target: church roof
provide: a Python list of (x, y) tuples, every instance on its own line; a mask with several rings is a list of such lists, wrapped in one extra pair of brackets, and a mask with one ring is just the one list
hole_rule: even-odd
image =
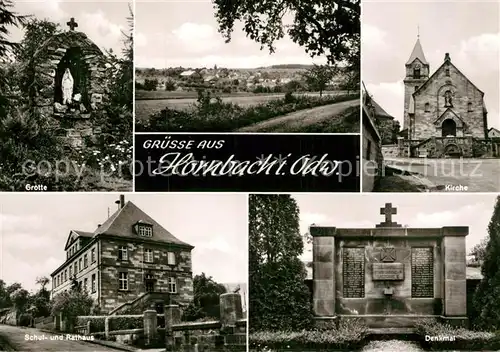
[(415, 59), (419, 59), (424, 65), (428, 65), (428, 63), (425, 57), (419, 38), (418, 38), (416, 42), (412, 52), (409, 59), (406, 64), (407, 65), (411, 64)]
[(148, 224), (153, 226), (153, 237), (148, 239), (148, 240), (185, 246), (193, 248), (194, 247), (182, 241), (177, 238), (134, 204), (129, 201), (120, 209), (116, 212), (94, 231), (93, 235), (105, 234), (114, 236), (137, 239), (138, 237), (133, 229), (133, 225), (140, 223)]

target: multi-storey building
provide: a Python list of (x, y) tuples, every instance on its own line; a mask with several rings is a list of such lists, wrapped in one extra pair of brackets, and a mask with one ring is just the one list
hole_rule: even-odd
[(71, 230), (65, 246), (66, 260), (51, 274), (53, 296), (71, 288), (71, 283), (75, 281), (94, 298), (102, 313), (114, 312), (144, 297), (165, 294), (172, 303), (187, 304), (192, 301), (193, 293), (191, 252), (194, 247), (178, 239), (130, 201), (125, 204), (124, 196), (120, 196), (119, 209), (93, 232)]

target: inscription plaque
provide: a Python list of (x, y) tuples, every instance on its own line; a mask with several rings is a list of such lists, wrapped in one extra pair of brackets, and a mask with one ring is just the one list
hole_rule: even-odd
[(365, 248), (355, 248), (343, 247), (343, 298), (364, 298), (365, 294)]
[(427, 248), (412, 248), (411, 253), (411, 296), (417, 298), (434, 298), (434, 281), (433, 258), (433, 250), (432, 246)]
[(404, 263), (373, 263), (372, 272), (372, 280), (376, 281), (379, 280), (389, 281), (394, 280), (404, 280)]

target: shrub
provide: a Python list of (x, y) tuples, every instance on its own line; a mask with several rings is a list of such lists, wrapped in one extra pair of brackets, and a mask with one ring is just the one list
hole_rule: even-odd
[[(496, 350), (500, 349), (500, 333), (495, 333), (469, 330), (461, 327), (454, 327), (446, 324), (442, 324), (434, 320), (422, 320), (416, 323), (416, 330), (422, 341), (422, 344), (426, 347), (433, 350), (449, 350), (453, 349), (464, 350)], [(429, 337), (436, 337), (439, 341), (428, 341)]]
[(79, 316), (76, 321), (76, 325), (79, 326), (83, 326), (87, 324), (90, 320), (90, 332), (93, 333), (100, 332), (104, 332), (105, 330), (105, 322), (106, 316)]
[(249, 334), (249, 340), (250, 348), (259, 351), (267, 351), (270, 349), (285, 350), (294, 350), (301, 351), (308, 348), (315, 349), (354, 350), (360, 348), (364, 343), (367, 333), (367, 328), (362, 321), (355, 319), (346, 319), (340, 321), (337, 326), (298, 331), (277, 331), (273, 332), (267, 331), (261, 331)]
[(111, 331), (122, 330), (139, 329), (143, 328), (144, 320), (143, 315), (130, 315), (128, 316), (109, 316), (109, 330)]
[(32, 319), (32, 315), (30, 314), (21, 314), (19, 318), (19, 325), (25, 327), (29, 327), (31, 324)]
[(354, 99), (360, 95), (326, 96), (322, 98), (311, 96), (295, 96), (290, 92), (283, 98), (270, 101), (266, 103), (248, 107), (242, 107), (232, 103), (224, 103), (220, 97), (213, 97), (210, 92), (199, 91), (198, 99), (192, 111), (183, 111), (167, 108), (151, 115), (149, 121), (143, 122), (137, 119), (136, 132), (181, 132), (185, 131), (194, 132), (230, 132), (242, 127), (297, 111)]

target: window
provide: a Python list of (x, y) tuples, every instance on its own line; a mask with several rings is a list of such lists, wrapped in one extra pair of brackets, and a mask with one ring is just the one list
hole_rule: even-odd
[(168, 252), (167, 255), (167, 264), (170, 265), (176, 265), (176, 257), (174, 252)]
[(420, 78), (420, 69), (421, 68), (418, 67), (414, 68), (413, 74), (413, 78), (418, 79)]
[(91, 253), (91, 261), (93, 264), (96, 260), (95, 252), (95, 248), (92, 248)]
[(64, 282), (68, 281), (67, 280), (67, 268), (64, 272)]
[(414, 91), (417, 91), (419, 87), (420, 86), (415, 86), (414, 89)]
[(430, 112), (430, 105), (431, 104), (427, 103), (425, 105), (425, 112)]
[(153, 250), (151, 249), (145, 249), (144, 252), (144, 262), (152, 263), (153, 261)]
[(152, 237), (153, 231), (152, 226), (148, 225), (139, 225), (138, 230), (140, 236), (147, 237)]
[(92, 281), (91, 285), (92, 293), (95, 293), (96, 291), (96, 275), (94, 274), (92, 274), (91, 281)]
[(74, 267), (74, 274), (76, 277), (77, 271), (77, 263), (75, 260)]
[(445, 74), (446, 76), (450, 76), (450, 69), (448, 68), (445, 69)]
[(366, 154), (366, 160), (371, 160), (371, 151), (372, 145), (370, 144), (372, 144), (371, 140), (369, 140), (367, 141)]
[(87, 293), (88, 289), (88, 280), (86, 277), (84, 280), (84, 287), (83, 285), (84, 291), (86, 291)]
[(69, 269), (69, 276), (71, 279), (72, 273), (72, 266), (70, 266)]
[(168, 289), (169, 293), (177, 293), (177, 287), (176, 278), (170, 277), (168, 279)]
[(118, 259), (121, 260), (128, 260), (128, 257), (127, 246), (120, 246), (118, 252)]
[(470, 101), (468, 104), (468, 112), (472, 112), (473, 111), (472, 104)]
[(84, 256), (84, 268), (87, 268), (88, 266), (88, 256), (86, 253)]
[(81, 257), (79, 260), (79, 271), (82, 271), (83, 269), (83, 260)]
[(128, 273), (124, 272), (120, 272), (119, 275), (119, 290), (128, 290)]
[(60, 275), (56, 276), (55, 281), (54, 280), (55, 287), (59, 286), (59, 276)]

